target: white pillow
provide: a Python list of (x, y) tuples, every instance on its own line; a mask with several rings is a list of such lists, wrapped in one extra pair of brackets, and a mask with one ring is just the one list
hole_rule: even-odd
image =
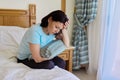
[[(18, 47), (22, 38), (23, 37), (25, 32), (26, 32), (28, 28), (22, 28), (15, 26), (0, 26), (0, 44), (7, 46)], [(1, 47), (1, 46), (0, 45), (0, 47)]]

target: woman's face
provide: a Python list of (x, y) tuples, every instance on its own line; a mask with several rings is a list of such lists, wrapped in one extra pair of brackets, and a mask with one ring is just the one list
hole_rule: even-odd
[(60, 22), (53, 21), (52, 19), (49, 19), (48, 24), (48, 30), (49, 34), (55, 34), (59, 32), (59, 31), (63, 29), (64, 24)]

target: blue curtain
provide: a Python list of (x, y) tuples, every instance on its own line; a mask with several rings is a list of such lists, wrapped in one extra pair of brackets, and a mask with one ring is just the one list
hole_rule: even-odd
[(72, 44), (75, 48), (73, 54), (73, 69), (79, 69), (81, 64), (85, 64), (89, 63), (88, 52), (88, 44), (87, 35), (85, 27), (86, 26), (95, 19), (97, 12), (97, 2), (99, 1), (95, 0), (75, 0), (75, 6), (76, 10), (75, 8), (74, 19), (74, 25), (72, 39)]

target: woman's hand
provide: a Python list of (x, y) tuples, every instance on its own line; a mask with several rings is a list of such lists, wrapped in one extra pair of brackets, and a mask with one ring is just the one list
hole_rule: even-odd
[(68, 24), (69, 26), (69, 21), (65, 22), (65, 23), (63, 27), (63, 29), (67, 29)]
[(38, 63), (48, 60), (47, 58), (42, 58), (40, 55), (40, 59), (39, 59), (34, 62)]

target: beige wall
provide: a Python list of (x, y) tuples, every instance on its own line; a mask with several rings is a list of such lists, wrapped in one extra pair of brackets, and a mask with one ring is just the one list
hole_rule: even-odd
[[(43, 17), (50, 12), (54, 10), (62, 8), (61, 7), (61, 0), (1, 0), (0, 3), (0, 8), (4, 8), (8, 9), (6, 8), (15, 9), (28, 9), (28, 4), (32, 3), (30, 4), (36, 4), (37, 7), (35, 8), (37, 9), (36, 16), (37, 14), (36, 20), (38, 24), (40, 22), (42, 17)], [(73, 22), (73, 13), (74, 9), (73, 11), (74, 7), (74, 0), (66, 0), (66, 15), (67, 13), (69, 20), (70, 18), (70, 24), (68, 30), (70, 38), (71, 38), (71, 34)]]
[(66, 13), (68, 16), (70, 20), (70, 24), (68, 30), (70, 38), (71, 40), (72, 33), (73, 23), (73, 19), (74, 7), (75, 0), (66, 0)]

